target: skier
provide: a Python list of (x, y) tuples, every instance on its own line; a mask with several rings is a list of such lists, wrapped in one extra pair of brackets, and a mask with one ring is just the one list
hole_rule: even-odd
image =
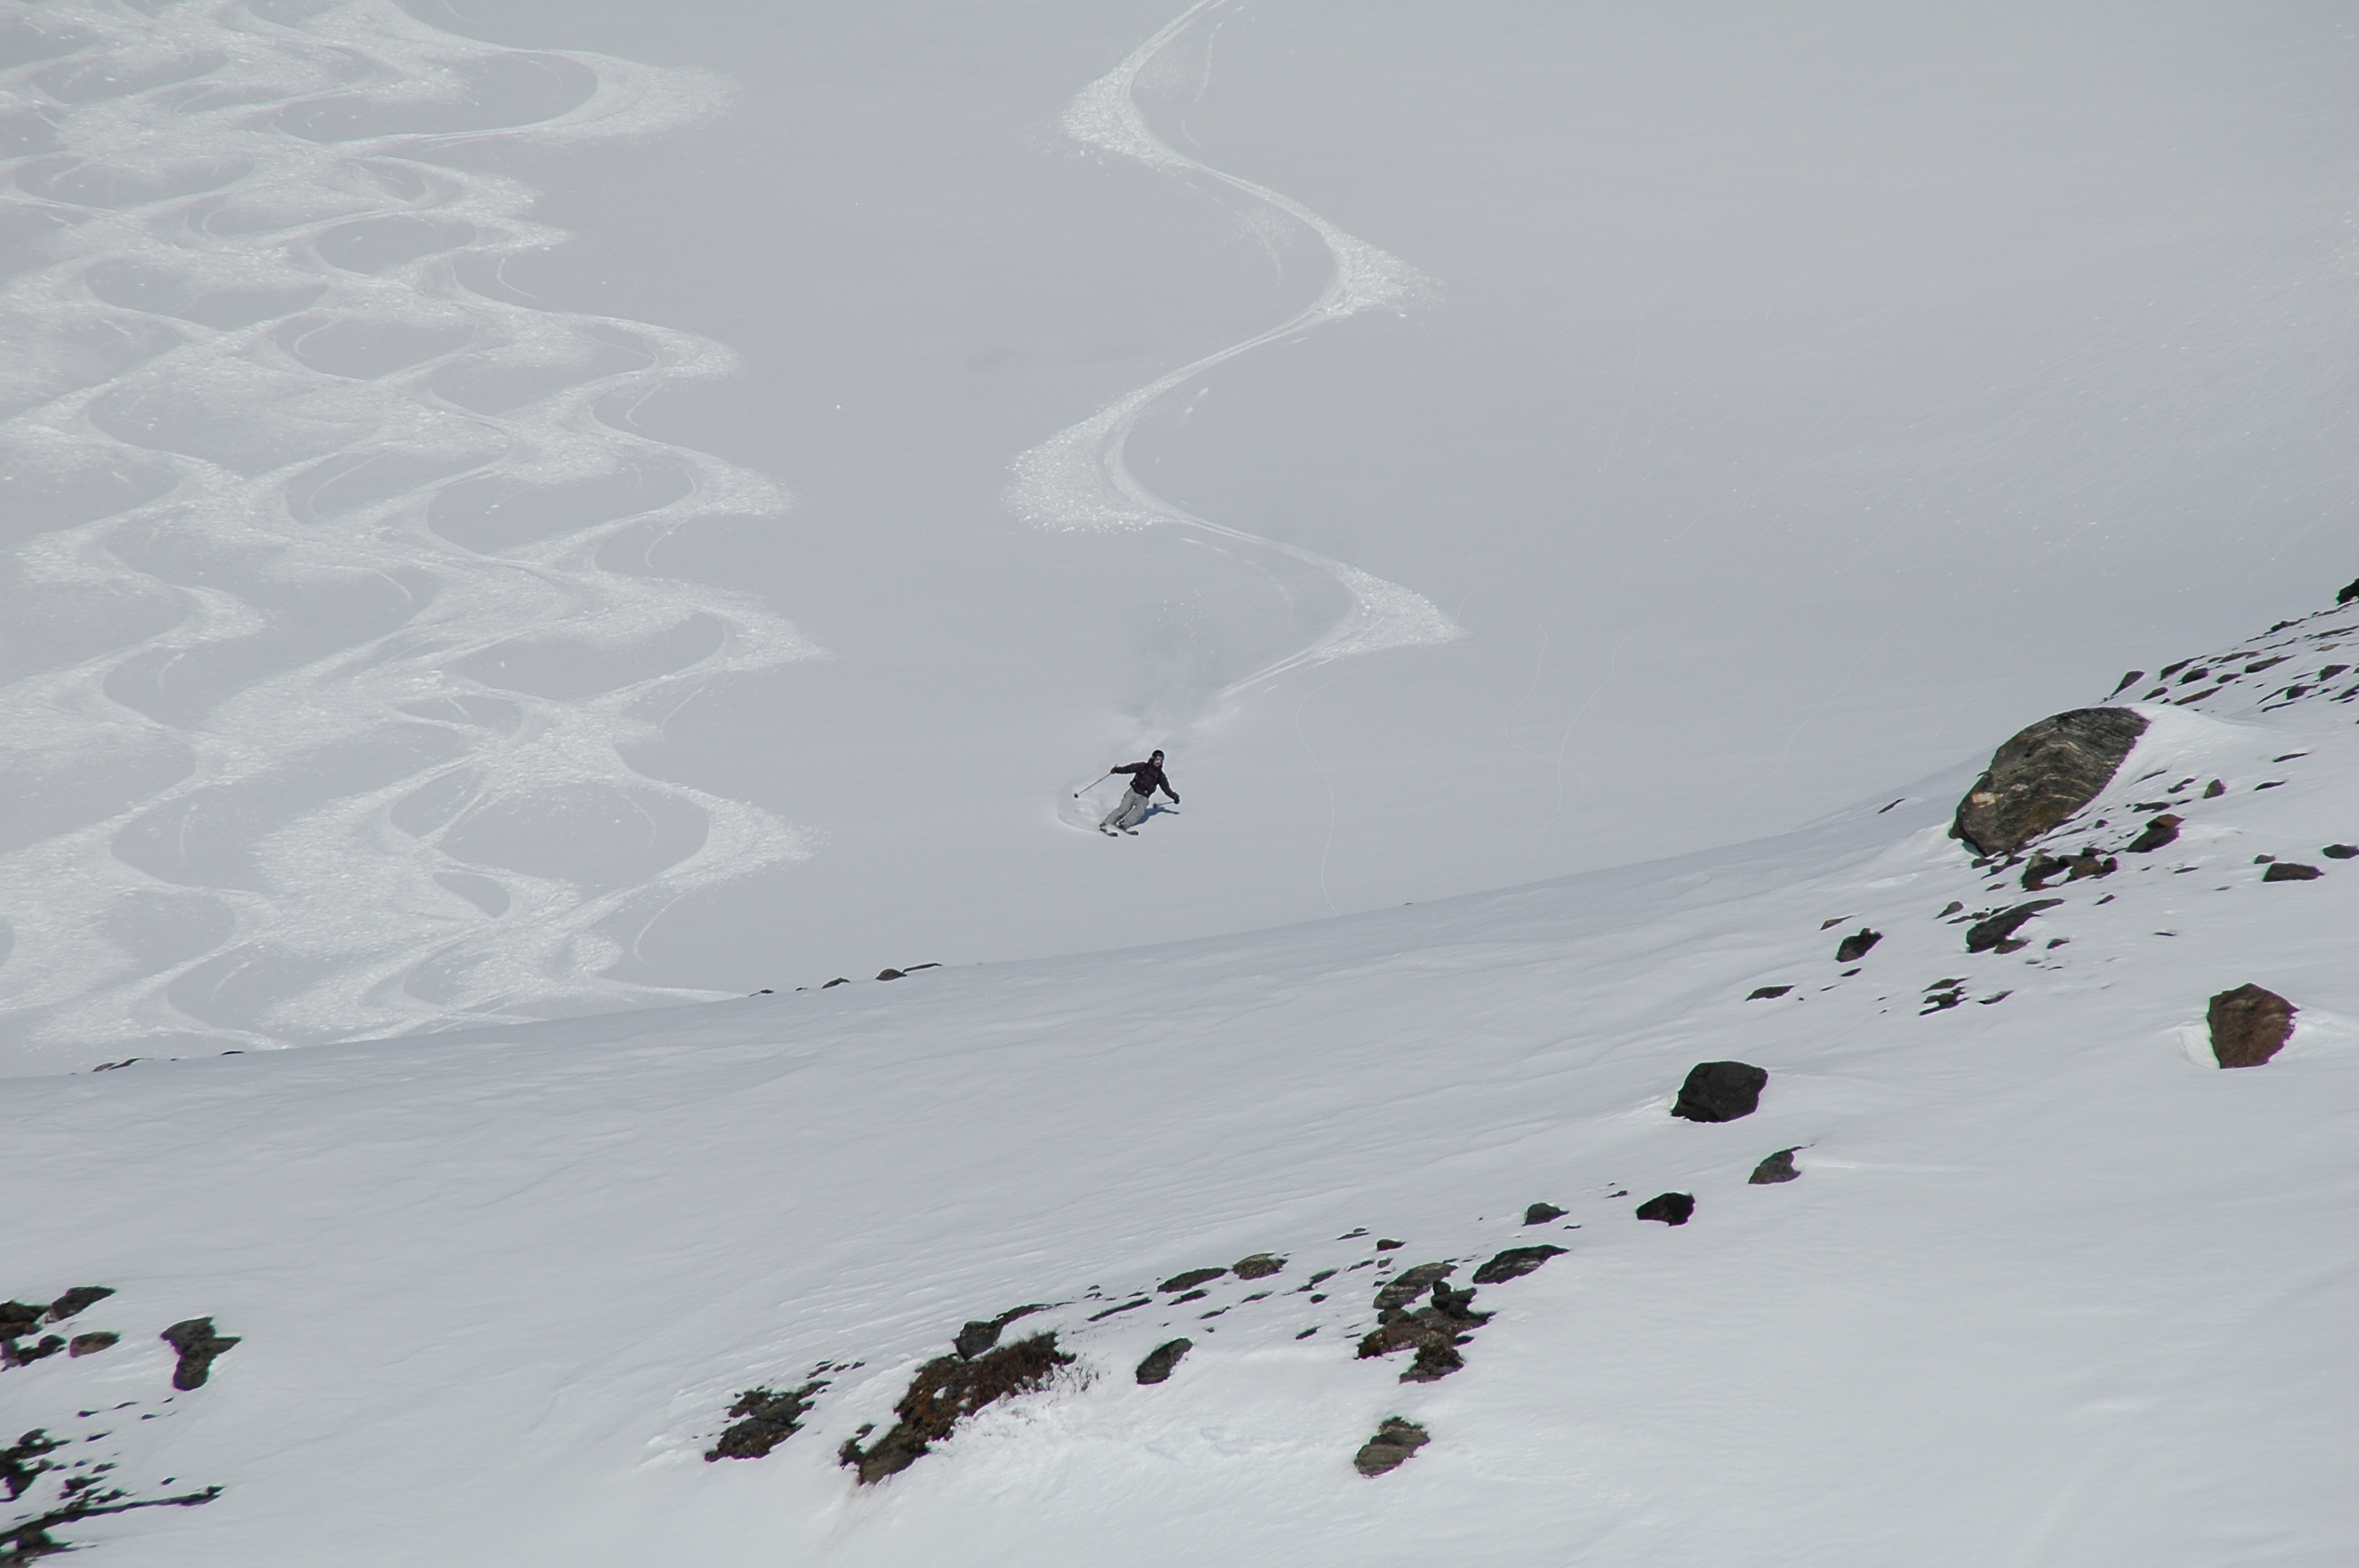
[(1099, 822), (1100, 830), (1111, 836), (1116, 827), (1126, 833), (1136, 834), (1136, 824), (1147, 814), (1154, 792), (1159, 787), (1177, 806), (1180, 800), (1163, 772), (1164, 752), (1156, 749), (1146, 762), (1121, 764), (1108, 771), (1110, 775), (1117, 773), (1132, 775), (1127, 790), (1118, 806)]

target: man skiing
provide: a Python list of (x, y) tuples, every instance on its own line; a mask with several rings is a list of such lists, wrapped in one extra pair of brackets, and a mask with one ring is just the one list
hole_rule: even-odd
[(1136, 826), (1148, 812), (1154, 792), (1159, 787), (1177, 806), (1180, 801), (1163, 771), (1164, 752), (1156, 749), (1146, 762), (1121, 764), (1109, 770), (1109, 776), (1118, 773), (1131, 775), (1128, 789), (1118, 806), (1099, 822), (1100, 830), (1111, 836), (1116, 828), (1135, 835)]

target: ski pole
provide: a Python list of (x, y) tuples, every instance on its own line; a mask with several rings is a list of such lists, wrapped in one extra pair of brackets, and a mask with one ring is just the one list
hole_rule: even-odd
[(1114, 776), (1110, 770), (1106, 774), (1102, 775), (1101, 779), (1093, 782), (1091, 785), (1085, 787), (1084, 792), (1075, 792), (1073, 797), (1077, 801), (1087, 789), (1094, 788), (1095, 784)]

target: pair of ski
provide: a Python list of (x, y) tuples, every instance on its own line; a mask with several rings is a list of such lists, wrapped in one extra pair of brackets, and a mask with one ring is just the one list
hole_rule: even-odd
[[(1110, 837), (1115, 836), (1117, 830), (1101, 826), (1099, 831), (1105, 836)], [(1136, 829), (1120, 829), (1123, 834), (1135, 837), (1138, 835)]]

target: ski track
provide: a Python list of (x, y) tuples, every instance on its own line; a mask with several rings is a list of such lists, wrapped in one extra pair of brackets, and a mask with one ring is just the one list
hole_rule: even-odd
[(532, 308), (499, 276), (506, 260), (566, 238), (525, 218), (533, 194), (516, 180), (434, 160), (495, 138), (562, 147), (655, 132), (713, 112), (726, 96), (718, 79), (587, 54), (512, 50), (440, 32), (387, 0), (266, 0), (169, 5), (72, 0), (14, 12), (0, 30), (0, 312), (13, 347), (0, 375), (0, 456), (10, 554), (0, 557), (0, 720), (12, 739), (15, 798), (0, 860), (13, 898), (0, 936), (0, 1028), (23, 1049), (268, 1045), (685, 997), (606, 975), (655, 913), (687, 893), (807, 854), (806, 834), (756, 807), (634, 773), (623, 754), (709, 678), (820, 655), (793, 628), (746, 598), (654, 574), (648, 547), (698, 517), (777, 514), (787, 499), (766, 478), (627, 429), (630, 408), (666, 384), (731, 371), (719, 344), (639, 322)]
[(1318, 237), (1331, 258), (1330, 276), (1321, 293), (1300, 311), (1274, 327), (1175, 369), (1017, 457), (1009, 506), (1034, 525), (1069, 530), (1120, 530), (1175, 523), (1282, 555), (1329, 576), (1349, 594), (1353, 608), (1313, 643), (1223, 687), (1213, 699), (1219, 702), (1288, 671), (1355, 654), (1451, 642), (1467, 633), (1425, 597), (1344, 563), (1195, 515), (1155, 495), (1125, 463), (1125, 444), (1142, 415), (1169, 392), (1215, 367), (1265, 346), (1373, 308), (1404, 309), (1430, 283), (1407, 264), (1343, 231), (1277, 191), (1202, 163), (1169, 146), (1147, 124), (1135, 99), (1139, 74), (1202, 16), (1230, 0), (1200, 0), (1075, 97), (1060, 124), (1065, 135), (1082, 145), (1140, 162), (1155, 171), (1208, 178), (1291, 220)]

